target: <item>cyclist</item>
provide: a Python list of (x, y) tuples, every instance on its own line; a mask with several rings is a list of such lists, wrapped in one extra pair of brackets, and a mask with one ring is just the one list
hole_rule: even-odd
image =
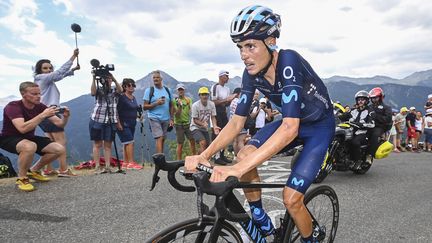
[(348, 121), (354, 125), (353, 137), (350, 141), (350, 150), (353, 161), (352, 167), (355, 169), (360, 169), (361, 163), (361, 154), (360, 145), (367, 145), (367, 133), (369, 129), (374, 127), (375, 125), (374, 121), (372, 117), (373, 110), (368, 106), (369, 100), (369, 95), (367, 91), (362, 90), (355, 93), (356, 108), (351, 110), (350, 112), (346, 112), (339, 116), (340, 121)]
[[(199, 162), (208, 165), (210, 157), (231, 142), (243, 128), (256, 88), (277, 105), (282, 115), (282, 120), (275, 121), (267, 124), (255, 134), (245, 147), (239, 151), (237, 164), (230, 166), (216, 166), (210, 179), (214, 182), (224, 181), (228, 176), (234, 176), (244, 181), (251, 181), (255, 182), (260, 180), (256, 167), (285, 148), (289, 149), (299, 144), (301, 139), (304, 144), (304, 148), (288, 179), (283, 192), (284, 204), (293, 218), (304, 242), (317, 242), (316, 235), (321, 230), (312, 228), (312, 219), (303, 202), (305, 192), (313, 181), (320, 167), (335, 131), (335, 123), (331, 101), (325, 86), (306, 60), (293, 50), (277, 50), (276, 41), (280, 34), (281, 19), (270, 8), (254, 5), (242, 9), (231, 23), (231, 38), (239, 49), (241, 58), (246, 67), (242, 79), (242, 89), (235, 114), (218, 136), (205, 151), (198, 155), (186, 157), (185, 165), (187, 170), (194, 170)], [(258, 208), (262, 210), (261, 189), (245, 189), (245, 193), (252, 210)]]

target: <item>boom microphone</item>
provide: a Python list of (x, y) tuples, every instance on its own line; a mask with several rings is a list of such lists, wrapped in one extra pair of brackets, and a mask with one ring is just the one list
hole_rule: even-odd
[(100, 65), (100, 64), (99, 60), (95, 59), (92, 59), (90, 62), (90, 63), (94, 68), (98, 68)]

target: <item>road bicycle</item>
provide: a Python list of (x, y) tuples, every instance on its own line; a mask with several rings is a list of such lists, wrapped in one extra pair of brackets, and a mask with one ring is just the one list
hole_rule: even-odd
[[(249, 237), (251, 242), (263, 243), (270, 242), (281, 242), (285, 243), (300, 242), (300, 235), (289, 213), (286, 209), (284, 217), (279, 219), (279, 223), (275, 225), (275, 234), (266, 237), (254, 223), (251, 218), (235, 195), (232, 189), (243, 188), (283, 188), (286, 184), (278, 183), (251, 183), (239, 182), (237, 178), (231, 176), (224, 182), (213, 183), (208, 180), (213, 169), (199, 164), (197, 173), (186, 173), (180, 170), (180, 174), (186, 178), (194, 181), (196, 187), (181, 185), (176, 177), (177, 171), (184, 165), (184, 161), (174, 161), (166, 162), (164, 154), (154, 154), (153, 158), (155, 165), (151, 188), (153, 190), (160, 178), (158, 174), (160, 170), (168, 172), (167, 177), (170, 184), (179, 191), (188, 192), (197, 191), (197, 199), (198, 217), (183, 221), (166, 228), (149, 238), (146, 242), (153, 243), (184, 242), (209, 242), (213, 243), (220, 242), (243, 242), (238, 226), (238, 224)], [(321, 185), (308, 191), (305, 195), (304, 202), (313, 220), (313, 227), (321, 230), (315, 231), (321, 242), (333, 242), (336, 235), (339, 218), (339, 204), (337, 195), (331, 187), (325, 185)], [(203, 194), (211, 195), (216, 197), (214, 205), (211, 209), (203, 202)]]

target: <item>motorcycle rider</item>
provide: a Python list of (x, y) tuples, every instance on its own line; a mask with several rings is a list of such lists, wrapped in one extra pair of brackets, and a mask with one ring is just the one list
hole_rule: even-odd
[[(393, 123), (392, 118), (392, 111), (391, 107), (383, 104), (384, 94), (383, 90), (379, 87), (375, 87), (369, 91), (369, 97), (371, 101), (371, 108), (374, 110), (372, 118), (374, 119), (375, 123), (375, 127), (368, 132), (369, 144), (369, 153), (373, 158), (380, 144), (380, 138), (383, 134), (391, 129)], [(371, 157), (367, 156), (367, 161), (371, 164)]]
[(350, 150), (353, 162), (355, 162), (350, 166), (352, 170), (353, 169), (359, 169), (362, 163), (360, 146), (367, 144), (367, 131), (376, 126), (372, 117), (373, 115), (373, 109), (368, 105), (369, 101), (369, 93), (364, 90), (359, 90), (355, 95), (355, 99), (356, 103), (355, 108), (348, 112), (343, 113), (338, 117), (342, 121), (348, 121), (354, 127), (353, 133), (353, 137), (350, 141)]

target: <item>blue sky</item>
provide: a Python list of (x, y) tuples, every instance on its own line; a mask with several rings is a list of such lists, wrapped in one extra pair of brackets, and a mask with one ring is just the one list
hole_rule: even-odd
[(149, 1), (135, 0), (123, 1), (81, 0), (1, 0), (0, 5), (0, 47), (0, 98), (13, 94), (18, 96), (18, 85), (21, 81), (32, 80), (32, 67), (39, 59), (48, 58), (59, 68), (72, 54), (75, 44), (74, 34), (70, 28), (71, 23), (81, 24), (82, 31), (78, 36), (81, 70), (74, 75), (58, 83), (62, 102), (89, 92), (91, 78), (89, 61), (95, 57), (103, 63), (114, 63), (116, 67), (115, 76), (120, 80), (126, 77), (138, 79), (156, 69), (161, 69), (181, 81), (194, 81), (204, 78), (216, 80), (219, 69), (227, 69), (234, 75), (240, 76), (244, 67), (239, 57), (238, 51), (229, 38), (229, 24), (234, 15), (245, 6), (257, 3), (268, 6), (282, 17), (282, 33), (277, 45), (283, 49), (295, 49), (307, 59), (321, 77), (326, 78), (335, 75), (362, 77), (381, 75), (402, 78), (414, 72), (431, 69), (432, 59), (432, 2), (427, 0), (307, 0), (263, 1), (259, 2), (222, 0), (218, 1), (192, 0), (188, 1), (172, 0)]

